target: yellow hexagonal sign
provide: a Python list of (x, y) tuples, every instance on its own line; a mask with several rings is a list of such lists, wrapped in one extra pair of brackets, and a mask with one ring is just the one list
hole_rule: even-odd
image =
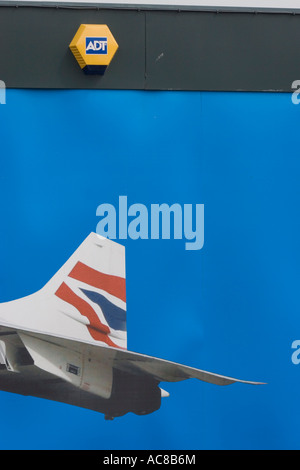
[(113, 58), (118, 48), (118, 45), (110, 30), (107, 25), (87, 24), (81, 24), (69, 46), (78, 63), (83, 71), (88, 74), (99, 74), (103, 75), (107, 67)]

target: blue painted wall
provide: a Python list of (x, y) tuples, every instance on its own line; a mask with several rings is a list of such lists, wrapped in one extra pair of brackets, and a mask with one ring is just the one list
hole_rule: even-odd
[(6, 105), (0, 105), (0, 141), (1, 145), (0, 200), (1, 213), (0, 248), (0, 301), (7, 301), (32, 293), (45, 284), (97, 224), (96, 207), (103, 203), (117, 204), (119, 195), (127, 195), (129, 204), (178, 203), (205, 204), (205, 244), (200, 251), (186, 251), (182, 240), (124, 240), (127, 254), (128, 349), (172, 360), (211, 371), (244, 379), (268, 382), (265, 386), (254, 387), (241, 384), (219, 387), (194, 380), (162, 385), (172, 395), (163, 401), (161, 410), (142, 418), (131, 414), (107, 423), (101, 414), (53, 402), (0, 392), (1, 412), (0, 449), (216, 449), (299, 448), (298, 430), (300, 367), (292, 363), (292, 342), (300, 337), (300, 251), (299, 247), (300, 231), (300, 154), (297, 136), (300, 123), (300, 107), (293, 105), (290, 94), (105, 91), (51, 91), (7, 90)]

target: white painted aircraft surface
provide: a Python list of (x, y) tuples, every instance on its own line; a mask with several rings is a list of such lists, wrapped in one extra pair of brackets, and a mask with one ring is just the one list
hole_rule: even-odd
[(260, 384), (224, 376), (127, 350), (125, 259), (125, 247), (95, 233), (91, 233), (69, 259), (41, 290), (24, 298), (0, 304), (0, 390), (57, 401), (101, 412), (108, 420), (132, 412), (139, 415), (151, 413), (160, 408), (162, 398), (169, 395), (159, 387), (160, 382), (174, 382), (192, 378), (218, 385), (226, 385), (238, 382), (249, 384)]

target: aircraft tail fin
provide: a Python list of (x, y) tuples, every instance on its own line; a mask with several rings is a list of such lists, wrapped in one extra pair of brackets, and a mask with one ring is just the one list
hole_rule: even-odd
[(95, 233), (91, 233), (62, 267), (50, 280), (41, 291), (50, 298), (54, 295), (60, 311), (70, 318), (86, 326), (92, 340), (103, 342), (112, 347), (127, 348), (126, 301), (125, 256), (125, 247)]

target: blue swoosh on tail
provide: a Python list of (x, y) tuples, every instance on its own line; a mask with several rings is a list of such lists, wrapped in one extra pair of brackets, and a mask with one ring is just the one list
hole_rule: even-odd
[(91, 301), (95, 303), (100, 307), (107, 322), (112, 329), (117, 330), (126, 331), (126, 311), (115, 305), (111, 302), (107, 300), (104, 296), (96, 292), (83, 289), (80, 289)]

